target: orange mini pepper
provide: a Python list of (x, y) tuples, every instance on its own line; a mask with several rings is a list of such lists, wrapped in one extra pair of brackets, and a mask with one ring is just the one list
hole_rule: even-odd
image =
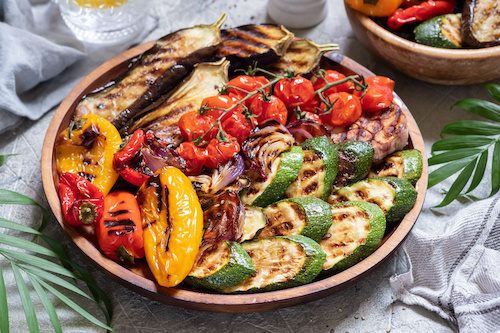
[(137, 192), (137, 199), (141, 209), (145, 255), (148, 265), (159, 285), (166, 287), (173, 287), (183, 281), (190, 271), (195, 261), (202, 238), (203, 230), (203, 213), (200, 203), (188, 177), (175, 167), (168, 166), (159, 170), (144, 183)]
[(372, 17), (386, 17), (390, 15), (402, 4), (403, 0), (346, 0), (346, 3), (353, 9)]

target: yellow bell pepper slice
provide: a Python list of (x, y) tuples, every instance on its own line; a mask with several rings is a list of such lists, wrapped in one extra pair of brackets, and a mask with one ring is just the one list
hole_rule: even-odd
[(61, 174), (64, 172), (70, 172), (84, 177), (101, 190), (105, 196), (107, 195), (118, 178), (118, 174), (113, 167), (113, 155), (119, 150), (122, 140), (118, 131), (108, 120), (97, 115), (89, 114), (74, 122), (72, 126), (64, 131), (58, 136), (55, 147), (57, 171)]
[(202, 240), (203, 230), (203, 212), (198, 198), (188, 177), (178, 169), (174, 167), (165, 167), (159, 170), (144, 183), (137, 192), (137, 199), (141, 208), (145, 256), (149, 267), (159, 285), (166, 287), (174, 287), (184, 280), (190, 271), (195, 261)]

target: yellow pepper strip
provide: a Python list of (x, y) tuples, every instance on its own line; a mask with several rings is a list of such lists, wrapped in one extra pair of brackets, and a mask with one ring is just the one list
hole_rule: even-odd
[(72, 127), (65, 130), (59, 135), (55, 147), (57, 171), (61, 174), (64, 172), (70, 172), (84, 177), (101, 190), (104, 196), (108, 194), (118, 177), (118, 173), (113, 169), (113, 156), (119, 149), (122, 140), (116, 128), (106, 119), (96, 115), (89, 114), (76, 121)]
[(203, 212), (197, 196), (188, 177), (178, 169), (174, 167), (165, 167), (159, 170), (144, 183), (137, 192), (137, 199), (141, 208), (145, 256), (149, 266), (159, 285), (166, 287), (173, 287), (183, 281), (190, 271), (195, 261), (203, 235)]
[(351, 8), (361, 12), (369, 16), (374, 17), (386, 17), (393, 13), (398, 7), (402, 4), (403, 0), (346, 0), (346, 2)]

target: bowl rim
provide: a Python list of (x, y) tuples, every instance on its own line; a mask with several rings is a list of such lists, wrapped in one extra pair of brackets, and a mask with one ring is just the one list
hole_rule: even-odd
[(352, 8), (344, 1), (346, 11), (350, 11), (363, 27), (377, 36), (396, 46), (411, 52), (425, 54), (429, 56), (442, 58), (459, 59), (469, 58), (470, 59), (481, 59), (500, 55), (500, 45), (490, 47), (480, 48), (454, 49), (447, 49), (434, 47), (421, 44), (408, 40), (393, 33), (379, 25), (371, 18), (367, 15)]
[[(427, 162), (423, 138), (416, 122), (411, 113), (395, 92), (395, 100), (402, 108), (407, 118), (409, 134), (414, 147), (418, 147), (424, 157), (422, 175), (416, 186), (418, 193), (417, 200), (413, 208), (390, 234), (384, 237), (384, 241), (371, 255), (355, 265), (335, 275), (304, 285), (286, 289), (261, 293), (229, 295), (225, 294), (215, 294), (179, 288), (167, 288), (159, 286), (156, 282), (138, 274), (106, 257), (75, 227), (69, 224), (64, 220), (56, 188), (58, 175), (55, 169), (55, 158), (54, 147), (57, 136), (63, 128), (62, 124), (81, 97), (92, 90), (90, 86), (107, 73), (152, 47), (153, 41), (135, 47), (102, 64), (78, 83), (61, 103), (53, 116), (46, 133), (42, 149), (41, 165), (43, 188), (50, 207), (57, 221), (76, 246), (80, 253), (96, 267), (113, 280), (142, 295), (166, 304), (197, 310), (232, 313), (241, 313), (267, 311), (316, 300), (348, 287), (366, 276), (376, 269), (398, 249), (413, 227), (423, 206), (427, 184)], [(360, 75), (368, 76), (375, 75), (370, 70), (351, 59), (336, 52), (331, 52), (325, 56), (348, 69), (356, 65)]]

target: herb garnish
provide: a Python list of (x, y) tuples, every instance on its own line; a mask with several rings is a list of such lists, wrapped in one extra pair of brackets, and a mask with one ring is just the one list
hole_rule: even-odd
[[(433, 144), (431, 152), (433, 156), (428, 159), (429, 166), (441, 164), (445, 164), (429, 174), (428, 189), (462, 170), (446, 194), (444, 200), (436, 207), (442, 207), (448, 205), (460, 195), (468, 194), (476, 188), (483, 179), (489, 157), (489, 149), (493, 146), (491, 160), (491, 190), (489, 197), (495, 195), (500, 189), (500, 105), (484, 100), (468, 98), (457, 102), (453, 107), (459, 107), (491, 121), (464, 120), (448, 124), (441, 130), (441, 135), (454, 135), (438, 141)], [(498, 103), (500, 101), (500, 84), (489, 84), (484, 87)], [(468, 182), (468, 189), (463, 191)], [(434, 154), (439, 151), (443, 153)]]

